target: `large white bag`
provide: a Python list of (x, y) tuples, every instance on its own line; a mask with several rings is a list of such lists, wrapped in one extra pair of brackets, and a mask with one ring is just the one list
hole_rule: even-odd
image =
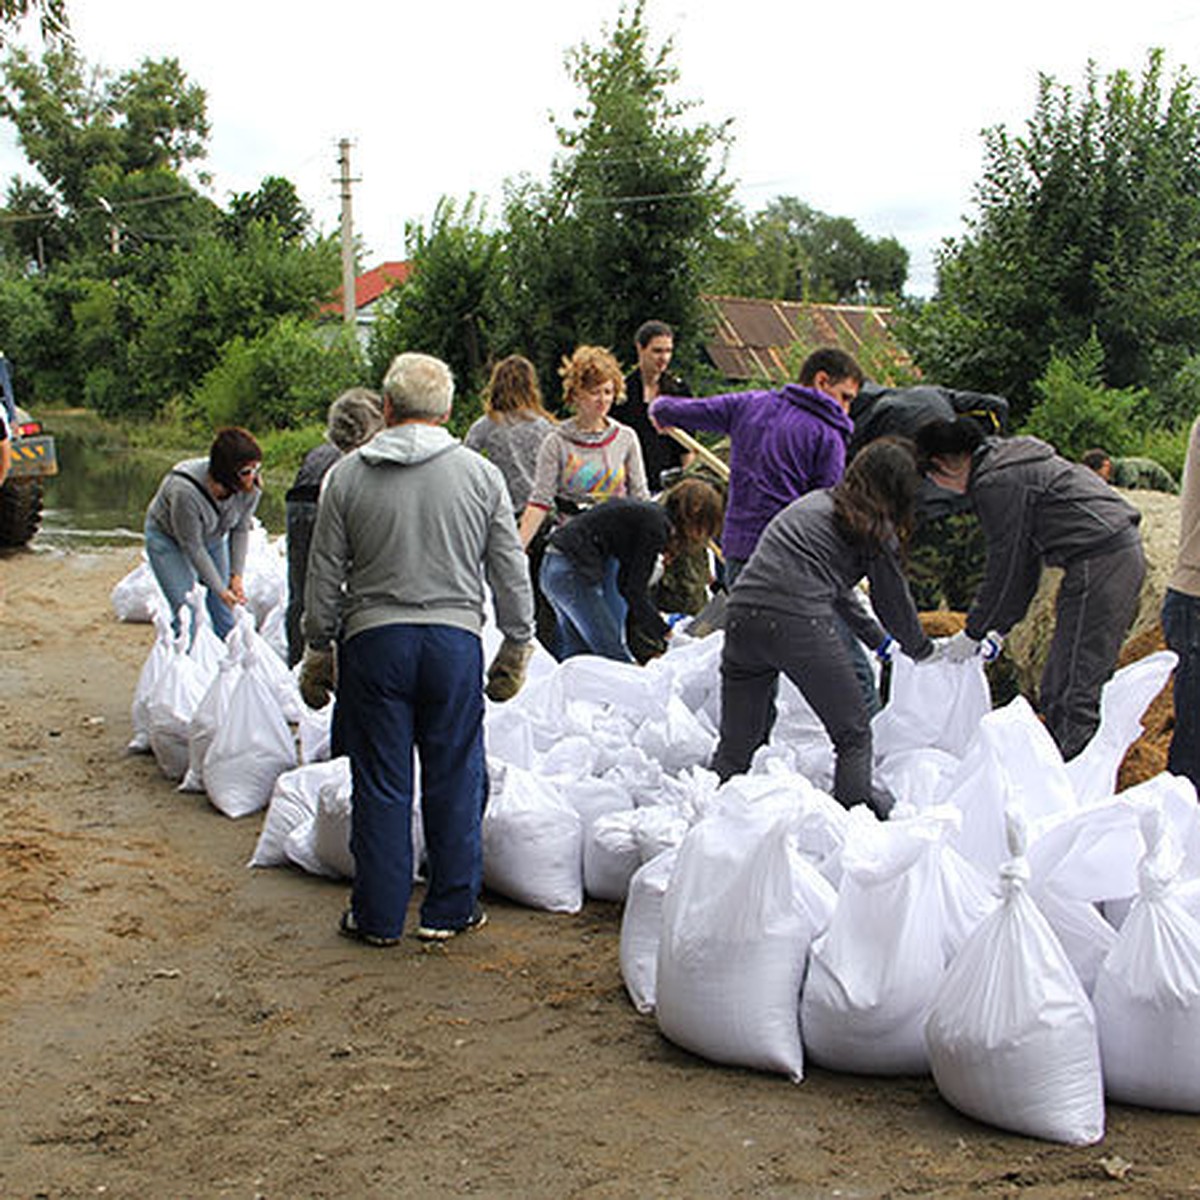
[(289, 861), (284, 846), (288, 836), (297, 826), (314, 819), (321, 789), (327, 785), (348, 790), (351, 785), (349, 758), (340, 757), (332, 760), (298, 767), (279, 775), (273, 788), (264, 823), (249, 865), (260, 868), (281, 865)]
[(351, 786), (326, 786), (320, 790), (313, 831), (313, 846), (317, 859), (334, 876), (350, 879), (355, 875), (355, 862), (350, 846), (352, 804), (352, 790)]
[(917, 663), (900, 653), (893, 661), (888, 704), (872, 720), (873, 753), (878, 758), (913, 749), (939, 749), (962, 759), (981, 722), (991, 710), (990, 692), (981, 660), (977, 658), (963, 664), (944, 661)]
[(557, 912), (577, 913), (583, 906), (582, 843), (582, 821), (577, 811), (550, 785), (532, 773), (511, 764), (488, 759), (490, 793), (482, 824), (484, 885), (517, 902), (533, 908)]
[(207, 687), (207, 678), (202, 669), (187, 653), (188, 632), (185, 620), (183, 628), (155, 681), (147, 702), (149, 742), (159, 768), (168, 779), (179, 782), (187, 771), (190, 721)]
[(1172, 890), (1181, 857), (1166, 835), (1161, 814), (1154, 810), (1143, 816), (1142, 830), (1148, 848), (1140, 868), (1140, 893), (1099, 973), (1094, 996), (1106, 1095), (1119, 1102), (1192, 1112), (1200, 1112), (1200, 923), (1181, 906)]
[(234, 654), (229, 654), (221, 661), (216, 674), (197, 706), (189, 725), (189, 753), (187, 770), (178, 789), (184, 792), (204, 792), (203, 763), (212, 742), (227, 716), (231, 698), (241, 673), (240, 664)]
[(169, 615), (166, 611), (166, 600), (143, 553), (143, 559), (113, 587), (111, 595), (111, 602), (117, 621), (135, 623), (148, 623), (160, 616), (169, 621)]
[(131, 707), (132, 737), (126, 749), (132, 753), (150, 753), (149, 701), (155, 685), (172, 654), (173, 638), (169, 616), (165, 613), (165, 600), (163, 607), (154, 618), (156, 637), (140, 671)]
[(676, 847), (664, 851), (642, 865), (630, 880), (621, 923), (619, 959), (622, 976), (628, 994), (637, 1011), (648, 1014), (655, 1010), (657, 961), (661, 936), (663, 903), (678, 855)]
[(584, 830), (583, 848), (584, 885), (587, 894), (596, 899), (617, 902), (624, 900), (632, 877), (642, 864), (667, 846), (679, 845), (689, 828), (686, 816), (671, 807), (660, 805), (607, 813)]
[(782, 1073), (799, 1083), (804, 1074), (799, 1019), (800, 990), (810, 941), (826, 925), (835, 895), (823, 878), (790, 844), (787, 821), (773, 810), (757, 815), (751, 806), (732, 806), (694, 825), (682, 843), (664, 903), (656, 982), (656, 1017), (662, 1033), (673, 1042), (712, 1061)]
[(1009, 843), (1013, 858), (1000, 869), (1002, 893), (1000, 907), (980, 924), (947, 971), (925, 1029), (934, 1081), (943, 1097), (956, 1108), (981, 1121), (1027, 1135), (1070, 1144), (1092, 1144), (1104, 1136), (1104, 1105), (1098, 1042), (1093, 1009), (1055, 935), (1024, 888), (1028, 873), (1019, 821), (1012, 820)]
[(225, 724), (219, 729), (208, 750), (203, 767), (206, 790), (214, 807), (231, 818), (241, 817), (267, 806), (278, 776), (297, 765), (295, 743), (269, 684), (256, 668), (254, 651), (247, 651), (242, 660), (242, 672), (231, 696)]

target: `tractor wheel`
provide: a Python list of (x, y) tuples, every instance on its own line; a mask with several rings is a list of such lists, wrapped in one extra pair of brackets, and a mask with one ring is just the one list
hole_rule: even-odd
[(43, 504), (42, 484), (40, 479), (8, 479), (0, 489), (0, 547), (23, 547), (31, 541), (40, 528)]

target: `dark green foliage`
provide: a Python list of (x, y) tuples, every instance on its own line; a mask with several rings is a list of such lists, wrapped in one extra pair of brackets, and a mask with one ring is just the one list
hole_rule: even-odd
[[(1104, 382), (1115, 389), (1150, 385), (1156, 405), (1169, 399), (1169, 383), (1197, 349), (1200, 311), (1200, 118), (1193, 78), (1182, 70), (1169, 84), (1163, 77), (1162, 52), (1151, 53), (1140, 81), (1119, 70), (1101, 85), (1090, 65), (1079, 93), (1043, 76), (1035, 110), (1023, 137), (1013, 138), (1001, 127), (985, 132), (985, 171), (976, 191), (978, 213), (962, 238), (947, 243), (940, 258), (938, 293), (913, 322), (909, 343), (926, 374), (948, 385), (1004, 393), (1019, 420), (1038, 398), (1035, 387), (1055, 352), (1071, 354), (1095, 332), (1103, 351)], [(1163, 407), (1158, 415), (1172, 420), (1186, 415)]]
[(288, 179), (275, 176), (266, 177), (256, 192), (236, 194), (231, 200), (228, 213), (223, 216), (221, 224), (223, 233), (236, 243), (244, 243), (251, 225), (257, 223), (275, 226), (284, 242), (298, 243), (310, 232), (311, 216), (302, 206), (294, 186)]

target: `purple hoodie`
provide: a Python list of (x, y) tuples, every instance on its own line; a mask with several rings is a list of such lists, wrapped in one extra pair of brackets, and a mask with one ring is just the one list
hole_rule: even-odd
[(722, 547), (725, 557), (748, 560), (764, 528), (779, 511), (804, 494), (836, 484), (844, 472), (846, 447), (853, 429), (852, 421), (835, 399), (815, 389), (787, 383), (781, 390), (734, 393), (694, 399), (661, 396), (651, 404), (650, 414), (661, 426), (726, 433), (730, 438), (730, 478)]

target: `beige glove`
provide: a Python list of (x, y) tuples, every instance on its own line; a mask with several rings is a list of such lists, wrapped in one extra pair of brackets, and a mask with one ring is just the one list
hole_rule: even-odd
[(533, 641), (521, 643), (505, 637), (488, 670), (485, 693), (489, 699), (500, 702), (508, 700), (517, 694), (524, 682), (527, 665), (533, 653)]
[(302, 659), (299, 685), (301, 695), (306, 705), (313, 709), (321, 709), (327, 705), (336, 686), (336, 670), (333, 646), (319, 650), (307, 645)]

